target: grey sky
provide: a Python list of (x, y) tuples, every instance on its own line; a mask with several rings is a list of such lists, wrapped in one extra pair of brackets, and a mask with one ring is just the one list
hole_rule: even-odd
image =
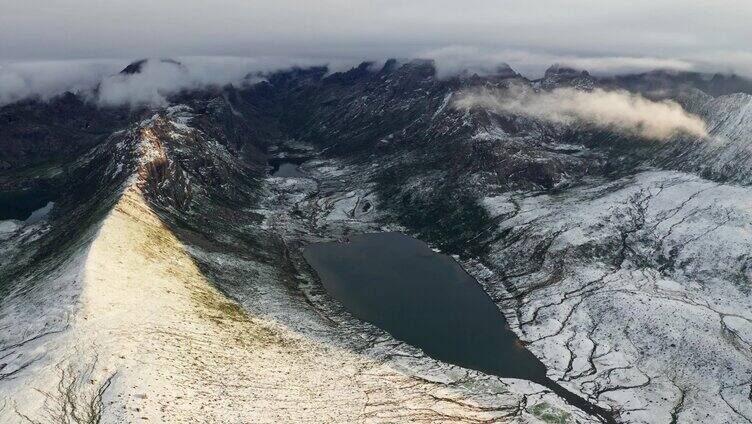
[(752, 74), (752, 3), (747, 0), (669, 0), (665, 1), (551, 0), (524, 1), (484, 0), (353, 0), (349, 1), (233, 0), (136, 0), (118, 1), (84, 0), (0, 0), (0, 62), (95, 58), (124, 58), (186, 56), (298, 57), (353, 60), (398, 57), (435, 57), (448, 69), (469, 65), (478, 67), (503, 60), (522, 72), (536, 73), (552, 62), (569, 62), (603, 72), (661, 67), (726, 71)]

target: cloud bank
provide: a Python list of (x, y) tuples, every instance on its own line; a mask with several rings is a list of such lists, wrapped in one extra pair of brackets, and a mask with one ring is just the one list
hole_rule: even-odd
[(93, 95), (96, 102), (101, 105), (107, 106), (128, 105), (132, 106), (145, 105), (163, 106), (167, 104), (167, 97), (183, 90), (223, 86), (228, 84), (241, 85), (257, 82), (263, 79), (257, 74), (284, 67), (286, 64), (246, 58), (232, 58), (209, 57), (205, 58), (182, 58), (177, 61), (149, 60), (141, 67), (140, 72), (132, 74), (119, 73), (103, 77), (98, 87), (98, 92)]
[(67, 91), (74, 92), (83, 92), (92, 89), (107, 76), (116, 73), (127, 65), (127, 61), (93, 60), (82, 60), (80, 61), (42, 61), (15, 63), (0, 65), (0, 106), (29, 98), (36, 98), (44, 100)]
[(748, 42), (752, 37), (752, 8), (747, 0), (633, 0), (628, 2), (581, 0), (410, 0), (320, 0), (314, 1), (286, 0), (130, 0), (126, 1), (70, 0), (61, 3), (42, 0), (2, 0), (0, 19), (0, 62), (89, 58), (117, 58), (215, 56), (252, 57), (311, 57), (320, 59), (377, 60), (392, 57), (439, 57), (431, 52), (449, 53), (445, 63), (469, 62), (474, 66), (488, 68), (504, 61), (527, 76), (542, 72), (550, 63), (583, 66), (594, 72), (628, 69), (646, 70), (657, 67), (743, 73), (752, 76), (752, 56)]
[(129, 61), (113, 60), (55, 61), (16, 63), (0, 66), (0, 106), (26, 99), (38, 99), (45, 100), (68, 91), (75, 93), (101, 106), (140, 105), (162, 106), (167, 104), (167, 97), (183, 90), (216, 87), (232, 84), (240, 86), (260, 81), (266, 73), (295, 66), (305, 67), (319, 65), (327, 65), (334, 71), (351, 68), (356, 62), (336, 61), (328, 63), (313, 59), (244, 58), (228, 57), (178, 57), (177, 62), (149, 59), (141, 68), (140, 73), (128, 74), (119, 73)]
[(566, 124), (583, 123), (620, 132), (658, 140), (665, 140), (679, 134), (686, 134), (699, 137), (708, 137), (705, 122), (697, 116), (689, 113), (674, 101), (652, 101), (638, 94), (622, 91), (607, 91), (600, 89), (589, 91), (583, 91), (570, 88), (560, 88), (549, 91), (535, 91), (528, 87), (519, 87), (515, 86), (507, 90), (484, 90), (462, 93), (454, 102), (455, 108), (464, 109), (480, 108), (500, 112), (532, 117), (549, 122)]
[[(513, 69), (530, 78), (541, 77), (545, 69), (555, 63), (576, 69), (585, 70), (597, 75), (608, 75), (634, 73), (663, 69), (681, 71), (703, 70), (708, 69), (707, 63), (702, 65), (697, 61), (644, 56), (639, 57), (619, 56), (604, 56), (596, 57), (559, 54), (512, 49), (486, 49), (473, 46), (452, 45), (436, 49), (422, 51), (419, 56), (434, 59), (440, 77), (449, 76), (465, 70), (483, 75), (494, 73), (498, 65), (503, 63), (511, 65)], [(743, 63), (745, 57), (735, 60), (737, 64)], [(752, 65), (752, 55), (748, 60)]]
[[(581, 0), (408, 0), (303, 0), (130, 0), (126, 1), (68, 0), (63, 3), (43, 0), (0, 0), (0, 105), (28, 97), (46, 98), (64, 91), (82, 92), (94, 84), (103, 88), (97, 100), (105, 104), (162, 103), (166, 95), (184, 88), (241, 81), (247, 71), (311, 64), (356, 63), (369, 60), (378, 62), (391, 58), (435, 58), (439, 77), (467, 70), (481, 74), (495, 72), (503, 62), (528, 78), (538, 78), (553, 62), (603, 75), (664, 69), (735, 73), (752, 77), (752, 51), (748, 45), (752, 35), (752, 8), (747, 0), (633, 0), (628, 2)], [(178, 58), (187, 69), (148, 69), (148, 74), (132, 79), (116, 75), (132, 59), (146, 57)]]

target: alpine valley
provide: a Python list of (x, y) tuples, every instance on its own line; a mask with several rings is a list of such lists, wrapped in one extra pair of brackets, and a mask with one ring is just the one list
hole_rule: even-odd
[[(390, 60), (383, 64), (365, 63), (346, 72), (331, 72), (325, 67), (297, 68), (248, 77), (248, 83), (172, 93), (164, 106), (100, 106), (82, 94), (65, 93), (48, 100), (23, 100), (0, 107), (0, 423), (133, 423), (137, 422), (306, 423), (489, 423), (750, 423), (752, 412), (752, 83), (740, 77), (663, 71), (603, 78), (555, 65), (541, 79), (529, 80), (503, 64), (492, 75), (462, 74), (440, 78), (431, 60)], [(446, 362), (358, 317), (328, 291), (303, 253), (311, 245), (384, 232), (406, 234), (455, 259), (499, 310), (518, 349), (543, 366), (545, 375), (535, 381)], [(626, 90), (656, 102), (674, 101), (707, 124), (708, 137), (679, 134), (660, 141), (580, 121), (556, 121), (510, 111), (456, 105), (463, 92), (504, 90), (514, 87), (532, 92)], [(123, 70), (124, 77), (142, 72), (143, 60)]]

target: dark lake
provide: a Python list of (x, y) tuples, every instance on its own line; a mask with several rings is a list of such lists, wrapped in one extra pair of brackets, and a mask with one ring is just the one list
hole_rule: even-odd
[(521, 344), (515, 333), (509, 330), (505, 317), (473, 277), (449, 256), (436, 253), (421, 241), (400, 233), (378, 233), (353, 236), (346, 242), (332, 242), (309, 245), (303, 252), (305, 258), (318, 274), (325, 289), (355, 316), (388, 332), (398, 339), (420, 348), (428, 355), (439, 360), (503, 377), (530, 380), (549, 388), (572, 404), (590, 414), (599, 416), (604, 422), (613, 422), (609, 412), (593, 405), (562, 387), (547, 377), (544, 365)]
[(10, 191), (0, 192), (0, 220), (6, 220), (10, 219), (21, 220), (25, 220), (31, 218), (33, 213), (38, 210), (43, 209), (47, 206), (50, 201), (50, 196), (45, 192), (41, 190), (20, 190), (18, 191)]
[(269, 163), (272, 166), (271, 175), (277, 177), (292, 177), (296, 178), (307, 177), (307, 175), (300, 170), (300, 165), (306, 160), (302, 158), (297, 159), (295, 158), (276, 158), (270, 160)]

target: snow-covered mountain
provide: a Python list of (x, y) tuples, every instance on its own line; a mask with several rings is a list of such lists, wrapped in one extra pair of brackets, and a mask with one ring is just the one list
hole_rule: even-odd
[[(746, 422), (752, 419), (752, 376), (751, 227), (750, 150), (752, 111), (750, 94), (725, 92), (681, 75), (658, 74), (603, 79), (556, 65), (541, 80), (529, 81), (506, 66), (491, 76), (465, 75), (440, 79), (430, 61), (387, 62), (382, 68), (367, 63), (343, 73), (315, 67), (278, 72), (253, 85), (182, 92), (170, 98), (171, 107), (99, 108), (74, 95), (12, 104), (0, 109), (0, 210), (9, 215), (0, 222), (0, 389), (2, 422), (45, 422), (78, 411), (72, 422), (421, 422), (598, 422), (538, 384), (492, 376), (437, 361), (348, 314), (323, 288), (300, 252), (309, 243), (388, 229), (404, 231), (457, 258), (497, 304), (524, 345), (545, 363), (550, 378), (625, 423)], [(657, 142), (582, 123), (555, 122), (530, 115), (454, 106), (458, 95), (473, 89), (496, 90), (514, 86), (540, 93), (560, 89), (629, 89), (656, 100), (671, 98), (706, 121), (709, 137), (680, 136)], [(304, 178), (270, 177), (267, 162), (289, 157), (303, 163)], [(9, 204), (44, 210), (33, 220), (11, 214)]]

